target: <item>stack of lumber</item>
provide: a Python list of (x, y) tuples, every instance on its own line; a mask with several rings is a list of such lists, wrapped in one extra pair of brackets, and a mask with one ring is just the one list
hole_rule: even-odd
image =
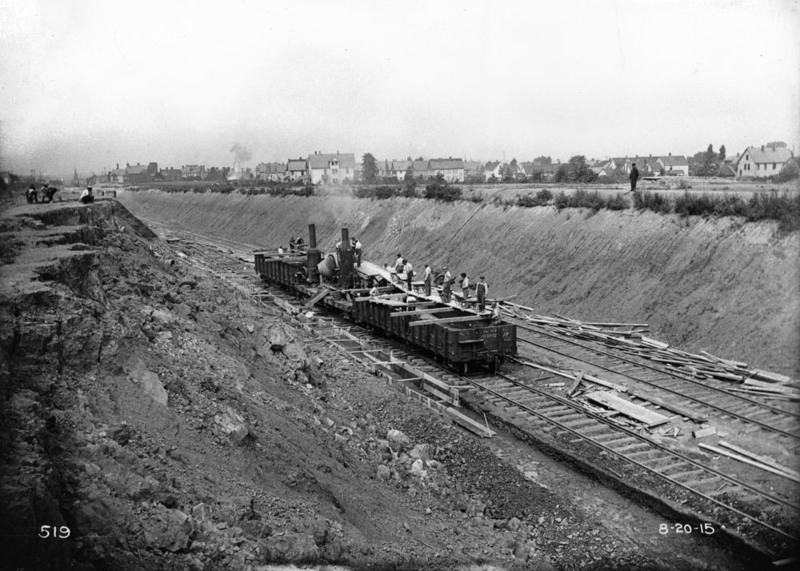
[(800, 400), (800, 383), (786, 376), (748, 367), (747, 363), (722, 358), (705, 351), (696, 354), (673, 348), (667, 343), (646, 337), (647, 324), (627, 323), (606, 323), (584, 322), (558, 315), (548, 316), (532, 315), (533, 309), (508, 302), (503, 309), (507, 314), (524, 320), (554, 333), (575, 338), (600, 342), (638, 357), (644, 358), (698, 379), (714, 379), (740, 385), (730, 391), (772, 398), (788, 400)]

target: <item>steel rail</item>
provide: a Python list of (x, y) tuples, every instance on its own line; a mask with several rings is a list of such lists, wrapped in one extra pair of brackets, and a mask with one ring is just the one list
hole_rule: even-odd
[[(695, 402), (703, 406), (714, 409), (721, 413), (738, 419), (744, 422), (751, 423), (771, 432), (777, 433), (795, 439), (800, 439), (800, 435), (798, 435), (770, 425), (756, 419), (751, 418), (714, 404), (681, 392), (635, 376), (619, 371), (607, 366), (577, 358), (573, 355), (552, 348), (521, 337), (518, 334), (517, 339), (524, 342), (558, 354), (565, 357), (578, 360), (632, 380), (646, 384), (657, 389), (672, 393), (678, 396)], [(756, 401), (752, 401), (752, 404), (760, 406), (778, 414), (785, 414), (788, 416), (794, 416), (781, 409), (775, 410), (771, 407), (762, 405)], [(631, 361), (625, 361), (637, 365), (639, 364)], [(726, 392), (724, 393), (729, 396), (734, 396)]]
[[(706, 390), (715, 391), (729, 398), (735, 398), (777, 413), (800, 418), (800, 413), (798, 413), (755, 400), (747, 396), (731, 393), (722, 388), (707, 385), (700, 381), (677, 371), (660, 368), (649, 363), (645, 363), (601, 349), (587, 345), (575, 339), (554, 333), (529, 322), (515, 323), (519, 328), (543, 335), (551, 337), (560, 341), (581, 347), (588, 351), (663, 374), (697, 385)], [(618, 374), (652, 385), (653, 383), (621, 372), (613, 371)], [(515, 322), (520, 318), (510, 318), (509, 321)], [(607, 368), (599, 364), (600, 368)], [(661, 388), (658, 384), (654, 386)]]
[[(466, 381), (495, 396), (545, 421), (555, 425), (628, 462), (637, 466), (658, 477), (704, 498), (725, 509), (733, 512), (790, 539), (795, 540), (794, 536), (757, 518), (690, 487), (676, 480), (601, 443), (594, 440), (589, 436), (546, 416), (542, 413), (468, 377), (460, 377), (460, 380)], [(694, 466), (775, 503), (800, 511), (800, 507), (729, 476), (642, 436), (632, 430), (612, 423), (603, 417), (586, 410), (572, 402), (518, 382), (503, 374), (497, 375), (518, 386), (569, 407), (614, 429), (619, 430), (688, 464)]]

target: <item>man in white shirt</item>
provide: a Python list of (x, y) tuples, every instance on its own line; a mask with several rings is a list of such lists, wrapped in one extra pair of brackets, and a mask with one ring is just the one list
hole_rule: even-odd
[(452, 277), (447, 267), (444, 267), (445, 272), (442, 287), (442, 301), (449, 304), (451, 296), (451, 285)]
[(432, 287), (432, 272), (430, 266), (426, 264), (424, 269), (423, 278), (425, 293), (426, 296), (430, 296)]
[(412, 287), (413, 267), (411, 263), (406, 259), (403, 259), (404, 267), (403, 267), (406, 277), (407, 287), (408, 291), (412, 291)]

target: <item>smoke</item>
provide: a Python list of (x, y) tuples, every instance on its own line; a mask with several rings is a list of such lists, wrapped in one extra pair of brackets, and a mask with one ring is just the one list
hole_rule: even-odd
[(243, 146), (238, 143), (234, 143), (232, 147), (229, 150), (229, 152), (234, 153), (234, 164), (239, 164), (240, 166), (248, 161), (252, 158), (252, 154), (247, 148)]

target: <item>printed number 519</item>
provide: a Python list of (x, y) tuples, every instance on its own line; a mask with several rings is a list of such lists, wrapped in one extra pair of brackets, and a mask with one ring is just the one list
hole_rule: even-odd
[(43, 525), (40, 527), (39, 538), (46, 538), (65, 539), (69, 537), (71, 532), (70, 528), (67, 526), (57, 526)]

